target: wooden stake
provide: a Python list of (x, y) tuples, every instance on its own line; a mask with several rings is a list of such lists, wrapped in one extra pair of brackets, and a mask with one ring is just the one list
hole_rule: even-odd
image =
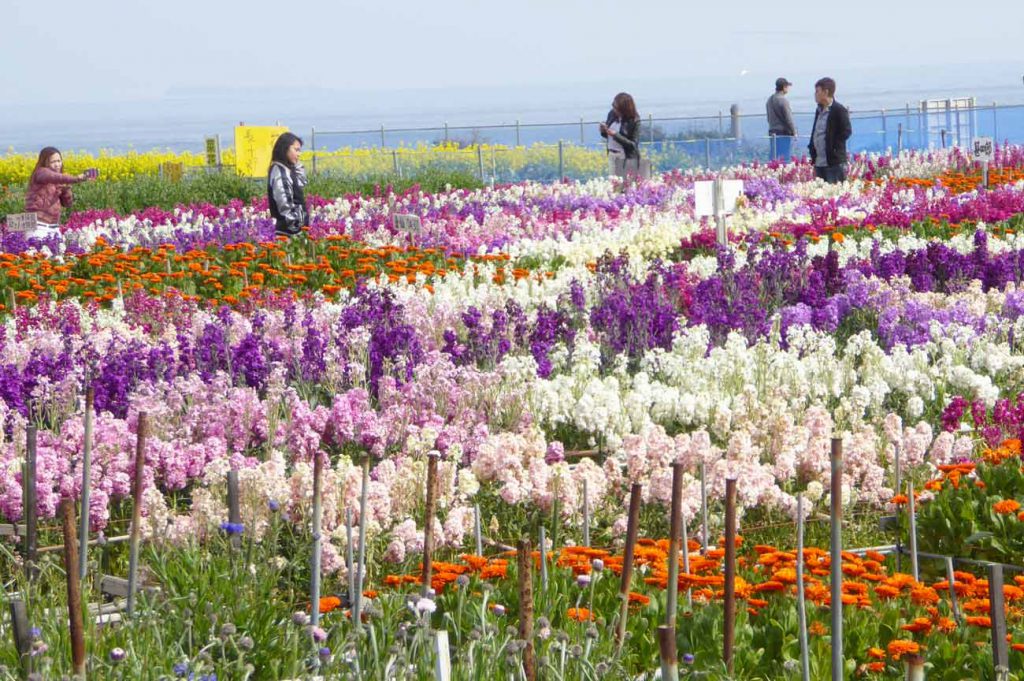
[(312, 545), (310, 595), (311, 603), (311, 623), (314, 627), (319, 625), (319, 606), (321, 582), (322, 524), (322, 476), (323, 458), (320, 451), (314, 452), (312, 529), (313, 539)]
[(621, 600), (619, 618), (616, 633), (617, 650), (621, 651), (625, 638), (626, 622), (628, 614), (629, 596), (633, 566), (635, 546), (637, 538), (642, 487), (640, 483), (632, 483), (628, 516), (626, 544), (625, 546), (619, 596)]
[[(672, 464), (672, 489), (670, 517), (670, 530), (668, 564), (667, 605), (665, 626), (670, 630), (674, 637), (677, 615), (678, 581), (678, 571), (681, 529), (681, 504), (683, 473), (683, 465), (677, 462)], [(662, 665), (664, 671), (665, 658), (663, 650)]]
[(141, 533), (145, 456), (145, 448), (147, 424), (147, 412), (139, 412), (137, 423), (137, 444), (135, 462), (135, 472), (133, 486), (133, 510), (129, 550), (129, 569), (128, 580), (129, 584), (126, 609), (130, 617), (134, 612), (137, 588), (137, 581), (139, 548)]
[(428, 455), (426, 502), (424, 517), (424, 541), (422, 575), (423, 594), (427, 595), (431, 587), (433, 540), (433, 524), (436, 502), (436, 482), (438, 454), (432, 454)]
[(84, 679), (86, 658), (82, 609), (76, 540), (76, 524), (74, 514), (74, 501), (66, 497), (61, 503), (61, 514), (63, 521), (64, 561), (66, 577), (69, 620), (69, 628), (72, 652), (72, 674)]
[(733, 675), (736, 604), (736, 479), (731, 478), (726, 480), (725, 528), (724, 603), (723, 646), (723, 658), (729, 675)]
[(842, 475), (843, 470), (842, 451), (842, 440), (834, 437), (831, 442), (831, 625), (832, 679), (836, 681), (843, 681), (844, 675), (842, 594)]
[(536, 669), (534, 655), (532, 573), (532, 559), (530, 541), (526, 539), (520, 539), (517, 548), (517, 561), (520, 611), (519, 626), (519, 638), (524, 641), (526, 646), (523, 651), (523, 671), (527, 681), (536, 681)]
[(84, 434), (82, 470), (81, 512), (79, 534), (79, 561), (78, 565), (79, 579), (84, 582), (87, 573), (89, 521), (90, 516), (91, 472), (92, 428), (94, 405), (94, 390), (91, 386), (86, 389), (85, 397), (84, 426)]

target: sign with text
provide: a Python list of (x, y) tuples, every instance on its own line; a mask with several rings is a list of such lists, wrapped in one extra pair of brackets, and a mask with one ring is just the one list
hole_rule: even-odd
[(289, 130), (286, 126), (236, 126), (235, 131), (236, 174), (245, 177), (258, 177), (267, 175), (272, 155), (273, 146), (279, 136)]
[[(714, 181), (697, 181), (694, 186), (695, 192), (695, 217), (710, 216), (716, 215), (715, 208)], [(722, 180), (722, 202), (721, 215), (734, 213), (737, 201), (743, 192), (743, 180)]]
[(220, 138), (219, 134), (214, 136), (205, 137), (205, 147), (206, 161), (208, 166), (221, 166), (221, 157)]
[(978, 162), (991, 162), (994, 157), (994, 148), (992, 138), (984, 137), (978, 137), (973, 140), (972, 151), (974, 160)]
[(11, 214), (6, 215), (7, 232), (28, 232), (36, 229), (38, 221), (36, 212), (31, 213)]
[(412, 214), (394, 214), (394, 222), (395, 228), (399, 231), (418, 234), (422, 231), (422, 225), (420, 217)]

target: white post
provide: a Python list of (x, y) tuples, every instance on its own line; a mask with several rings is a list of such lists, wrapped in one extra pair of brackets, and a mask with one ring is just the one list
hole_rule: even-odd
[(803, 505), (804, 499), (801, 493), (797, 498), (797, 545), (796, 568), (797, 596), (799, 639), (801, 659), (801, 681), (810, 681), (809, 662), (809, 652), (807, 634), (806, 609), (804, 578), (804, 518)]

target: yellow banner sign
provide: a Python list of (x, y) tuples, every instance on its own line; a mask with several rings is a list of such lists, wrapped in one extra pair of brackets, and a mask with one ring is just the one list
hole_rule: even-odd
[(270, 164), (273, 146), (279, 136), (288, 131), (288, 127), (278, 126), (236, 126), (235, 131), (236, 171), (239, 176), (250, 177), (266, 176)]

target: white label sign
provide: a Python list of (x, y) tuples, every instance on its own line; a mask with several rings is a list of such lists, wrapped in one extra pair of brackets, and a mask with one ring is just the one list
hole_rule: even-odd
[(980, 162), (992, 162), (994, 155), (994, 148), (992, 138), (984, 137), (978, 137), (973, 140), (972, 152), (974, 160)]
[[(714, 181), (697, 181), (695, 185), (695, 217), (715, 215)], [(743, 192), (743, 180), (722, 180), (723, 204), (722, 215), (732, 214), (735, 210), (737, 201)]]
[(393, 217), (396, 230), (412, 233), (420, 233), (422, 229), (421, 220), (419, 216), (408, 214), (397, 214)]
[(26, 232), (35, 230), (37, 226), (37, 213), (8, 214), (6, 218), (7, 231), (11, 232)]

